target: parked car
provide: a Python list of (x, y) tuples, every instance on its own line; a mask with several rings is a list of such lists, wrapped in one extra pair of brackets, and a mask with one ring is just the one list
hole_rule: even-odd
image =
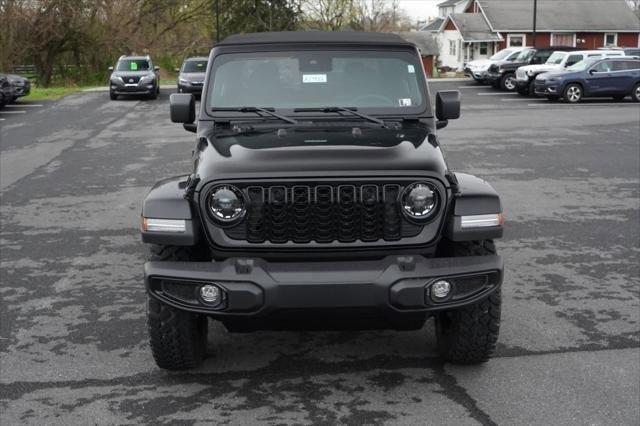
[(299, 328), (362, 328), (421, 329), (428, 317), (435, 317), (439, 350), (446, 361), (468, 364), (488, 361), (496, 346), (499, 329), (503, 264), (492, 239), (503, 236), (502, 206), (497, 193), (485, 180), (449, 169), (435, 131), (460, 115), (460, 92), (438, 91), (432, 104), (418, 47), (391, 33), (307, 31), (236, 35), (216, 44), (209, 57), (208, 73), (197, 114), (193, 94), (171, 94), (170, 119), (197, 135), (191, 174), (162, 180), (153, 187), (143, 202), (141, 222), (142, 241), (150, 245), (150, 259), (144, 266), (151, 350), (158, 367), (175, 370), (196, 367), (206, 354), (208, 318), (222, 322), (229, 331)]
[(119, 95), (144, 95), (156, 100), (160, 92), (160, 67), (154, 66), (150, 56), (127, 56), (123, 55), (119, 59), (115, 67), (108, 67), (112, 72), (110, 76), (109, 91), (111, 100), (116, 100)]
[(536, 76), (544, 72), (557, 71), (563, 70), (587, 58), (592, 57), (597, 58), (623, 56), (624, 52), (617, 50), (585, 50), (583, 51), (574, 51), (570, 52), (564, 51), (555, 51), (544, 64), (521, 66), (516, 71), (516, 78), (515, 82), (518, 93), (524, 96), (533, 95), (535, 90), (534, 85)]
[(201, 94), (207, 66), (208, 58), (206, 57), (192, 57), (185, 60), (180, 68), (175, 70), (178, 74), (177, 89), (179, 93), (193, 93), (197, 96)]
[(603, 47), (598, 49), (603, 50), (617, 50), (622, 51), (625, 56), (631, 56), (640, 58), (640, 47)]
[(528, 48), (522, 51), (514, 61), (504, 61), (496, 62), (489, 67), (487, 74), (487, 82), (496, 88), (500, 88), (503, 90), (512, 91), (516, 89), (515, 78), (515, 72), (519, 67), (530, 64), (544, 64), (554, 51), (565, 51), (576, 50), (576, 48), (569, 46), (553, 46), (555, 47), (533, 48)]
[(11, 102), (14, 96), (14, 90), (6, 74), (0, 74), (0, 107), (3, 107), (10, 102)]
[(30, 92), (30, 83), (29, 79), (18, 75), (12, 74), (8, 74), (7, 77), (9, 81), (13, 88), (13, 96), (11, 100), (13, 103), (17, 98), (27, 96)]
[(514, 47), (500, 50), (488, 59), (479, 59), (471, 61), (465, 64), (464, 71), (464, 75), (475, 79), (478, 83), (486, 83), (487, 71), (491, 64), (501, 61), (509, 62), (515, 60), (518, 56), (527, 47)]
[(633, 100), (640, 103), (640, 60), (626, 57), (616, 58), (588, 58), (560, 72), (549, 72), (538, 75), (535, 81), (535, 94), (546, 97), (550, 100), (556, 100), (562, 97), (565, 102), (574, 103), (580, 102), (584, 97), (612, 97), (618, 101), (629, 95)]

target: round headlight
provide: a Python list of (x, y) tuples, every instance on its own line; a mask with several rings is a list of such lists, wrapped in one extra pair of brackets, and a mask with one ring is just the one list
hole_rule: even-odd
[(423, 220), (429, 218), (435, 210), (437, 205), (438, 197), (436, 190), (430, 185), (426, 183), (415, 183), (406, 187), (403, 193), (401, 203), (402, 203), (401, 207), (403, 211), (409, 218), (417, 220)]
[(242, 192), (237, 188), (231, 185), (222, 185), (213, 189), (210, 193), (208, 202), (210, 211), (213, 217), (217, 220), (224, 222), (231, 222), (241, 217), (245, 212), (245, 204)]

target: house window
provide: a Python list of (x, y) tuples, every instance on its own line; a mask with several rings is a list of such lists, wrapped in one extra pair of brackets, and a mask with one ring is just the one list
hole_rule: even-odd
[(575, 42), (576, 38), (574, 33), (554, 33), (551, 37), (551, 46), (571, 46), (575, 47)]
[(605, 33), (604, 36), (604, 46), (616, 46), (617, 44), (617, 33)]
[(507, 47), (524, 47), (526, 42), (526, 36), (523, 34), (508, 34), (507, 39)]
[(480, 42), (479, 51), (480, 55), (487, 55), (488, 50), (488, 46), (486, 42), (482, 42), (481, 44)]
[(449, 53), (451, 56), (455, 56), (456, 54), (456, 41), (454, 40), (449, 40)]

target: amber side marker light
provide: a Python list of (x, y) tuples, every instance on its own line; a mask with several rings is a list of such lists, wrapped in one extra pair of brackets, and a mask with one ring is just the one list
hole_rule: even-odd
[(182, 233), (186, 232), (186, 221), (181, 219), (163, 219), (149, 218), (141, 217), (141, 228), (143, 232), (159, 232)]

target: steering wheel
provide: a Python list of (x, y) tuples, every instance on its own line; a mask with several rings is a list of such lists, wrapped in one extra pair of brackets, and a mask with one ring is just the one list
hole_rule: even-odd
[[(366, 99), (382, 101), (382, 106), (396, 106), (396, 104), (389, 98), (385, 96), (376, 94), (365, 95), (359, 96), (353, 100), (354, 106), (358, 106), (362, 103), (367, 104)], [(377, 107), (378, 105), (373, 104)]]

